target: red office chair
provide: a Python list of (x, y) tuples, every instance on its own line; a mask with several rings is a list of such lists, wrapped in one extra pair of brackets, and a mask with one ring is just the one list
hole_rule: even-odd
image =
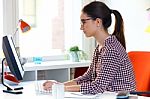
[(150, 52), (146, 51), (130, 51), (132, 52), (128, 52), (128, 55), (132, 63), (134, 70), (136, 81), (136, 90), (139, 91), (143, 91), (141, 92), (146, 91), (150, 91)]

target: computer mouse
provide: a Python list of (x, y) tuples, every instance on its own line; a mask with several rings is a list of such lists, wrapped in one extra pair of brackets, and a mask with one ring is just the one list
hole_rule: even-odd
[(119, 93), (118, 91), (117, 98), (118, 99), (129, 99), (129, 92), (125, 91), (120, 91)]

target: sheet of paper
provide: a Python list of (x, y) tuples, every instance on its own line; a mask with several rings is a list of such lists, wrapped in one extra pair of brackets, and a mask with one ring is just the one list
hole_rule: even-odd
[(74, 98), (87, 99), (92, 99), (98, 97), (98, 95), (93, 95), (89, 94), (85, 95), (80, 93), (82, 92), (65, 92), (65, 98)]

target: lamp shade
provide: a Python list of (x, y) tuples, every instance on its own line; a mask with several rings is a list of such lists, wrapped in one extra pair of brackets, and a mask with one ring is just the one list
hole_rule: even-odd
[[(26, 23), (26, 22), (21, 19), (20, 19), (17, 26), (20, 24), (20, 28), (22, 32), (23, 33), (24, 33), (30, 30), (31, 29), (30, 25)], [(16, 30), (12, 36), (14, 38), (19, 28), (18, 26), (16, 29)]]
[(29, 25), (21, 19), (18, 21), (20, 22), (20, 26), (21, 30), (23, 33), (29, 31), (31, 29), (30, 25)]

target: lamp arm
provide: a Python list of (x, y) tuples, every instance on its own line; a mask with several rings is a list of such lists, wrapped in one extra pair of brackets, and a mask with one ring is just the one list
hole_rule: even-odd
[(13, 40), (16, 34), (19, 29), (18, 27), (17, 27), (13, 35), (12, 36)]
[(22, 20), (21, 18), (18, 22), (16, 27), (17, 27), (15, 31), (12, 35), (13, 40), (16, 34), (19, 29), (18, 26), (21, 20), (22, 22)]

